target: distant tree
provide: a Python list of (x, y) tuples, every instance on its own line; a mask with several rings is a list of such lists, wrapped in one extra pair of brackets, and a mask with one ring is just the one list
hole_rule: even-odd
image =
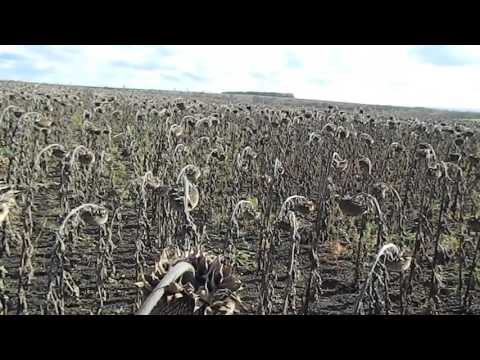
[(224, 92), (221, 94), (236, 95), (245, 95), (262, 96), (275, 97), (290, 98), (294, 98), (294, 95), (290, 93), (286, 93), (266, 92), (259, 92), (249, 91), (243, 92), (232, 91), (228, 92)]

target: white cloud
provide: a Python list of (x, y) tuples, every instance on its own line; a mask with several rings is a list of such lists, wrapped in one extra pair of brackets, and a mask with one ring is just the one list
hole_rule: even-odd
[[(480, 46), (414, 48), (410, 46), (202, 46), (97, 46), (0, 46), (0, 77), (14, 79), (85, 85), (188, 90), (214, 92), (240, 90), (290, 92), (299, 98), (320, 99), (362, 103), (455, 108), (479, 108), (478, 95), (480, 80)], [(2, 60), (2, 54), (13, 54), (24, 59), (20, 68), (16, 70), (11, 58)]]

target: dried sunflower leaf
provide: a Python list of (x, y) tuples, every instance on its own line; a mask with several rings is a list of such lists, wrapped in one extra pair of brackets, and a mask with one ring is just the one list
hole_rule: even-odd
[(249, 197), (247, 200), (251, 203), (253, 208), (256, 210), (258, 209), (258, 199), (255, 197)]

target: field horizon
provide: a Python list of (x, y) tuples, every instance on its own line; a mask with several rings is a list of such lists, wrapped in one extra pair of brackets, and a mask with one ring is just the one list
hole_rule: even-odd
[[(269, 99), (275, 102), (279, 102), (283, 101), (285, 105), (296, 105), (303, 106), (322, 107), (326, 104), (336, 105), (343, 108), (352, 109), (362, 107), (366, 107), (374, 111), (404, 111), (421, 113), (421, 117), (428, 113), (433, 116), (444, 116), (450, 119), (480, 119), (480, 109), (468, 109), (450, 108), (449, 106), (441, 107), (400, 106), (385, 104), (373, 104), (339, 101), (340, 100), (317, 99), (298, 98), (293, 94), (288, 94), (294, 97), (260, 95), (258, 94), (267, 92), (226, 90), (221, 92), (208, 92), (198, 91), (176, 90), (120, 87), (98, 86), (52, 83), (46, 83), (10, 80), (0, 80), (0, 85), (11, 83), (15, 84), (36, 85), (40, 86), (80, 88), (116, 91), (139, 92), (163, 94), (173, 96), (201, 96), (222, 97), (228, 101), (237, 102), (242, 100), (257, 103), (266, 103)], [(255, 95), (246, 94), (250, 92), (255, 92), (260, 93)], [(280, 95), (285, 95), (282, 93), (275, 93)]]

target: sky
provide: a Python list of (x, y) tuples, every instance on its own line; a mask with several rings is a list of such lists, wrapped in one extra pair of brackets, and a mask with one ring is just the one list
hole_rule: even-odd
[(145, 45), (0, 45), (0, 80), (12, 80), (74, 85), (121, 87), (145, 89), (180, 90), (211, 92), (234, 91), (292, 92), (296, 98), (401, 106), (412, 106), (467, 110), (480, 110), (480, 46), (435, 45), (429, 46), (368, 45), (335, 46), (211, 45), (173, 46)]

